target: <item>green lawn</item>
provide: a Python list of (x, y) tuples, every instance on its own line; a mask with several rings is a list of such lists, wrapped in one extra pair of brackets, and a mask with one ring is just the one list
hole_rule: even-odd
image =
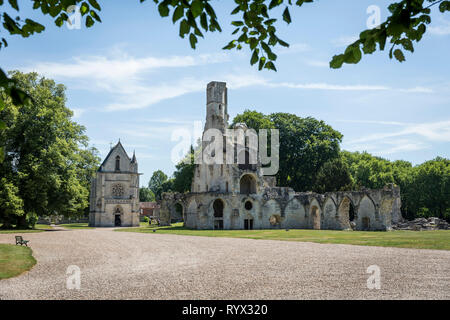
[(302, 230), (292, 229), (288, 231), (284, 229), (256, 230), (191, 230), (182, 227), (182, 222), (168, 227), (152, 227), (128, 228), (114, 230), (121, 232), (129, 232), (152, 233), (155, 228), (157, 233), (196, 236), (242, 238), (273, 240), (296, 241), (323, 243), (344, 244), (373, 246), (392, 247), (427, 249), (450, 250), (450, 230), (428, 231), (398, 231), (380, 232), (348, 231), (320, 230)]
[(88, 223), (71, 223), (69, 224), (61, 224), (56, 226), (61, 227), (63, 227), (69, 229), (95, 229), (94, 227), (90, 227), (89, 228)]
[(36, 261), (32, 255), (32, 251), (29, 247), (12, 245), (10, 244), (0, 244), (0, 280), (16, 276), (26, 271), (31, 269), (36, 263)]

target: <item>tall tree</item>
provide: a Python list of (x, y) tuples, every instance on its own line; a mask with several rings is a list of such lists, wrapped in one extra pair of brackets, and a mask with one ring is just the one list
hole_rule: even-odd
[(65, 106), (65, 87), (49, 79), (44, 78), (35, 73), (24, 74), (19, 72), (12, 72), (12, 77), (20, 87), (24, 91), (31, 97), (33, 102), (19, 106), (14, 105), (12, 100), (3, 93), (5, 108), (0, 114), (7, 124), (6, 129), (0, 133), (0, 143), (5, 149), (5, 160), (0, 166), (0, 175), (6, 179), (17, 188), (15, 193), (23, 202), (23, 215), (17, 210), (17, 226), (26, 227), (30, 216), (54, 214), (71, 215), (77, 215), (85, 213), (88, 206), (90, 180), (99, 162), (96, 149), (88, 149), (88, 138), (84, 134), (85, 128), (72, 121), (72, 111)]
[(167, 182), (168, 178), (166, 174), (162, 171), (158, 170), (153, 173), (148, 185), (148, 187), (154, 194), (156, 198), (156, 199), (160, 200), (161, 198), (162, 192), (164, 192), (163, 184)]
[(350, 172), (346, 163), (340, 158), (334, 158), (328, 161), (322, 165), (317, 174), (315, 179), (313, 191), (320, 193), (330, 192), (337, 191), (352, 190), (353, 186), (353, 180), (351, 176)]
[(194, 149), (191, 145), (190, 151), (182, 161), (176, 165), (176, 169), (174, 173), (173, 188), (174, 191), (182, 193), (191, 191), (191, 185), (194, 174), (195, 167), (194, 160)]
[(155, 194), (149, 188), (143, 187), (139, 189), (139, 198), (140, 202), (151, 202), (155, 201)]
[(305, 191), (313, 189), (316, 175), (324, 163), (339, 156), (339, 144), (342, 139), (342, 134), (323, 122), (310, 117), (306, 118), (300, 118), (294, 114), (284, 113), (275, 113), (268, 115), (264, 115), (254, 111), (246, 110), (243, 114), (238, 114), (233, 120), (233, 125), (240, 122), (246, 123), (251, 128), (256, 130), (268, 128), (275, 128), (279, 130), (280, 137), (279, 162), (279, 170), (277, 174), (277, 181), (278, 185), (289, 186), (298, 191)]

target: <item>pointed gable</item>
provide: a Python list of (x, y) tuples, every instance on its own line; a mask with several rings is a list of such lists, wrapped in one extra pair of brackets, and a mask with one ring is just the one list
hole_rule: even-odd
[(119, 139), (119, 142), (111, 149), (103, 162), (100, 167), (98, 171), (103, 172), (101, 171), (112, 172), (117, 172), (116, 167), (118, 164), (120, 168), (119, 172), (127, 172), (131, 171), (130, 164), (131, 164), (131, 160), (126, 152)]

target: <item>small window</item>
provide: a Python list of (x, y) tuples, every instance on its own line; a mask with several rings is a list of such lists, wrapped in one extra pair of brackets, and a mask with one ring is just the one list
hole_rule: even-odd
[(117, 156), (116, 158), (115, 167), (115, 171), (120, 171), (120, 156)]
[(247, 201), (245, 204), (245, 209), (249, 211), (250, 210), (251, 210), (253, 206), (251, 201)]

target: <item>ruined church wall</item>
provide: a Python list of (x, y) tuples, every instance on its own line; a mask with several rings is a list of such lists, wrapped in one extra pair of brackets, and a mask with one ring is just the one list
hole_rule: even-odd
[[(253, 229), (314, 229), (337, 230), (351, 230), (350, 217), (350, 207), (353, 207), (353, 230), (391, 230), (393, 217), (401, 216), (399, 209), (400, 193), (398, 187), (391, 186), (378, 190), (364, 190), (348, 192), (336, 192), (324, 194), (306, 193), (296, 193), (288, 188), (267, 188), (256, 194), (245, 195), (234, 193), (221, 193), (217, 192), (176, 194), (165, 194), (161, 208), (161, 220), (169, 224), (175, 203), (181, 204), (183, 208), (185, 226), (194, 229), (214, 229), (216, 220), (223, 220), (223, 229), (244, 229), (244, 220), (253, 220)], [(213, 204), (216, 199), (223, 200), (223, 218), (215, 218)], [(245, 207), (246, 202), (251, 202), (251, 209)]]

